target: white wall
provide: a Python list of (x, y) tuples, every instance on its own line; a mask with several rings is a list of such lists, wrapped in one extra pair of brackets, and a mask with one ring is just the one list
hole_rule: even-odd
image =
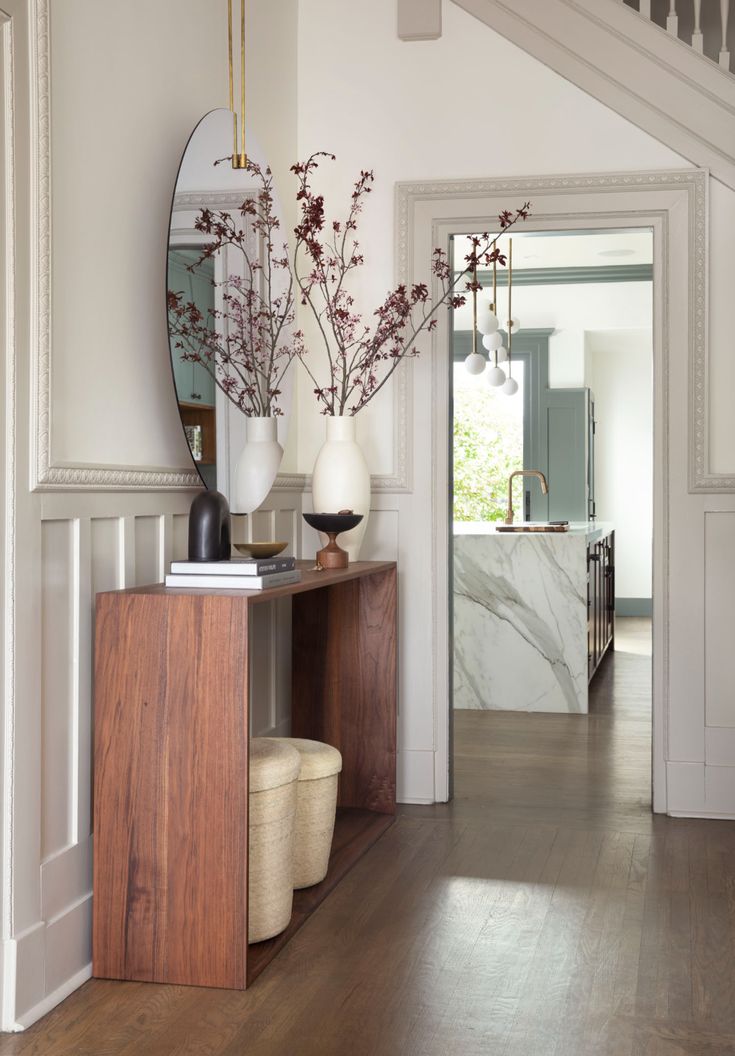
[(652, 337), (650, 329), (586, 332), (587, 384), (594, 393), (597, 424), (595, 458), (597, 515), (599, 520), (613, 522), (615, 526), (616, 558), (615, 586), (618, 599), (650, 599), (652, 583), (653, 483), (653, 417)]

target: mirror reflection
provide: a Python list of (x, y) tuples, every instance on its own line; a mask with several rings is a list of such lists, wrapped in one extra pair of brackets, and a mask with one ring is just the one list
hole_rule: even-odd
[(249, 513), (263, 502), (277, 474), (287, 430), (291, 399), (289, 335), (293, 318), (289, 268), (279, 264), (287, 255), (284, 233), (278, 225), (279, 202), (256, 142), (250, 141), (249, 157), (256, 170), (233, 169), (227, 156), (231, 149), (232, 114), (223, 108), (206, 115), (193, 132), (181, 162), (172, 203), (167, 262), (167, 301), (172, 371), (182, 423), (192, 458), (206, 487), (223, 492), (234, 511)]

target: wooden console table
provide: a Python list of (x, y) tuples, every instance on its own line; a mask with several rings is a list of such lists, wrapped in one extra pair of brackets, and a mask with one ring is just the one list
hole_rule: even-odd
[[(266, 591), (169, 589), (157, 585), (97, 595), (96, 631), (93, 974), (97, 977), (245, 989), (344, 875), (394, 820), (395, 806), (396, 733), (396, 564), (360, 561), (341, 571), (310, 572), (302, 561), (303, 582)], [(336, 745), (343, 755), (338, 814), (329, 872), (322, 884), (295, 893), (292, 921), (282, 936), (247, 946), (249, 703), (248, 625), (252, 605), (292, 596), (293, 667), (292, 734)]]

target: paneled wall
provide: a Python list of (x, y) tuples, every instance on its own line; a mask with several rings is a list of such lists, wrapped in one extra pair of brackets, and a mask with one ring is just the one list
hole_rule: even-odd
[[(38, 644), (41, 698), (40, 702), (39, 907), (38, 919), (17, 936), (17, 1004), (22, 1023), (89, 974), (91, 957), (92, 783), (94, 598), (97, 592), (160, 582), (171, 560), (186, 558), (190, 492), (81, 496), (45, 495), (40, 521)], [(286, 599), (256, 607), (251, 631), (252, 699), (251, 729), (254, 735), (288, 735), (290, 726), (290, 602)], [(278, 538), (288, 542), (286, 554), (295, 554), (299, 545), (301, 497), (298, 492), (274, 491), (250, 524), (250, 538)]]
[[(226, 103), (226, 0), (133, 0), (125, 5), (89, 0), (4, 0), (0, 14), (0, 129), (4, 146), (0, 171), (0, 305), (2, 309), (0, 395), (2, 446), (0, 539), (4, 547), (2, 683), (3, 692), (2, 755), (2, 1030), (21, 1029), (44, 1014), (90, 975), (94, 595), (100, 591), (161, 580), (169, 560), (186, 555), (188, 510), (196, 481), (176, 412), (165, 324), (165, 254), (169, 207), (179, 157), (190, 131), (205, 111)], [(296, 92), (283, 84), (295, 63), (296, 1), (247, 0), (248, 30), (271, 44), (251, 53), (248, 68), (249, 111), (269, 160), (280, 171), (294, 155)], [(289, 626), (284, 604), (260, 607), (253, 628), (260, 663), (254, 673), (254, 733), (288, 732), (288, 634), (272, 635), (273, 625)], [(301, 502), (298, 490), (276, 492), (250, 526), (254, 536), (279, 534), (297, 551)], [(130, 54), (135, 54), (135, 78), (130, 78)]]
[[(175, 495), (106, 495), (103, 499), (52, 495), (45, 498), (40, 523), (39, 583), (40, 593), (39, 627), (41, 760), (40, 764), (40, 920), (18, 938), (17, 1002), (21, 1015), (89, 969), (91, 928), (93, 672), (94, 599), (97, 592), (161, 581), (165, 564), (172, 558), (186, 556), (189, 494)], [(39, 972), (38, 949), (43, 948), (43, 970)]]

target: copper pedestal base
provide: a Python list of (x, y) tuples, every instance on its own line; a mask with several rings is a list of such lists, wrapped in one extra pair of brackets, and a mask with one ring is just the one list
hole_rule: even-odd
[(348, 567), (349, 563), (349, 554), (339, 546), (336, 541), (336, 536), (340, 533), (332, 532), (327, 532), (329, 542), (327, 546), (317, 552), (316, 557), (317, 562), (325, 569), (343, 569)]

